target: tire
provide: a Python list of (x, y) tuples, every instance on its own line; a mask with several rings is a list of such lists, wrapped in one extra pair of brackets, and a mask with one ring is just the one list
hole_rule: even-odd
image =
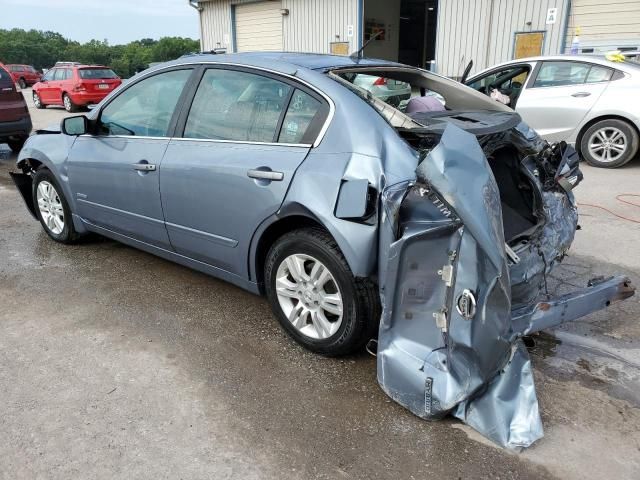
[(34, 91), (32, 94), (32, 96), (35, 108), (38, 109), (42, 109), (46, 108), (46, 105), (43, 103), (42, 102), (38, 94)]
[[(37, 216), (46, 233), (55, 241), (66, 244), (75, 243), (80, 236), (76, 231), (74, 227), (70, 208), (61, 188), (59, 184), (50, 171), (45, 168), (40, 168), (34, 176), (32, 183), (32, 194), (33, 202)], [(59, 219), (56, 221), (51, 218), (55, 216)], [(49, 191), (45, 194), (45, 190)]]
[(7, 142), (11, 150), (15, 153), (19, 153), (23, 146), (26, 141), (26, 138), (21, 138), (17, 140), (10, 140)]
[(19, 85), (21, 89), (25, 89), (27, 88), (27, 84), (24, 78), (20, 78), (18, 82)]
[(638, 150), (639, 140), (637, 131), (629, 124), (625, 121), (616, 119), (608, 119), (597, 122), (587, 129), (581, 137), (580, 150), (583, 157), (590, 165), (602, 168), (616, 168), (624, 165), (634, 158)]
[(78, 111), (78, 107), (72, 100), (69, 96), (68, 94), (64, 93), (63, 96), (63, 104), (66, 111), (70, 113), (73, 113)]
[(266, 295), (275, 315), (287, 333), (302, 346), (314, 352), (329, 356), (345, 355), (361, 349), (367, 341), (377, 335), (380, 313), (380, 306), (377, 288), (371, 281), (354, 277), (338, 246), (328, 233), (318, 228), (305, 228), (285, 234), (276, 241), (267, 254), (264, 272)]

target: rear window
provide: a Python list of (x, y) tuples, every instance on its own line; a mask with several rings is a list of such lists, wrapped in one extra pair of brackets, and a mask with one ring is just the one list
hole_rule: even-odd
[(115, 72), (110, 69), (80, 69), (79, 72), (80, 78), (85, 79), (114, 79), (118, 78)]

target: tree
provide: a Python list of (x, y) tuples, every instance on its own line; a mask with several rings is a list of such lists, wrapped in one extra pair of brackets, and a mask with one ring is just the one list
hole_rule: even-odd
[(199, 50), (199, 42), (193, 39), (178, 37), (164, 37), (158, 40), (147, 38), (121, 45), (110, 45), (107, 40), (94, 40), (84, 43), (68, 40), (57, 32), (16, 29), (8, 30), (0, 29), (0, 61), (6, 64), (16, 63), (33, 65), (37, 69), (50, 68), (58, 61), (75, 61), (87, 64), (97, 64), (109, 66), (120, 76), (126, 78), (147, 68), (149, 63), (168, 61)]

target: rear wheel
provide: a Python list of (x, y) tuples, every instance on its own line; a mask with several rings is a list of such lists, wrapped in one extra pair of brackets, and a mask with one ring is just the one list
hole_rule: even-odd
[(291, 232), (278, 239), (269, 251), (265, 264), (265, 277), (267, 297), (276, 316), (283, 327), (296, 341), (311, 351), (334, 356), (347, 354), (362, 348), (367, 341), (376, 335), (380, 311), (377, 289), (373, 283), (365, 279), (355, 278), (334, 240), (322, 229), (308, 228)]
[(606, 168), (614, 168), (622, 166), (628, 162), (634, 157), (638, 150), (638, 134), (634, 128), (625, 121), (616, 119), (607, 119), (596, 123), (586, 130), (582, 137), (580, 148), (583, 157), (590, 164), (597, 167)]
[(63, 243), (73, 243), (80, 237), (74, 228), (70, 209), (62, 190), (57, 181), (50, 171), (44, 168), (40, 168), (34, 176), (32, 186), (33, 203), (36, 207), (36, 213), (46, 233), (54, 240)]
[(63, 101), (64, 107), (66, 111), (72, 113), (77, 111), (78, 109), (77, 104), (76, 106), (67, 93), (63, 94)]
[(21, 138), (14, 140), (10, 140), (7, 142), (11, 150), (16, 153), (19, 153), (23, 146), (26, 140), (26, 138)]
[(41, 109), (45, 108), (45, 104), (43, 104), (37, 92), (34, 91), (32, 94), (33, 101), (35, 108), (40, 109)]

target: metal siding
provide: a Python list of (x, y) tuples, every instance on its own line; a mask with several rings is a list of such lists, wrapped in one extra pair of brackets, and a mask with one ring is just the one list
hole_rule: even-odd
[[(325, 53), (330, 53), (330, 42), (341, 41), (349, 41), (349, 51), (357, 50), (358, 39), (361, 34), (358, 18), (358, 0), (282, 0), (282, 8), (289, 10), (289, 15), (282, 17), (283, 23), (283, 40), (282, 49), (286, 51)], [(202, 36), (202, 45), (204, 50), (222, 47), (232, 50), (233, 29), (231, 23), (231, 4), (251, 3), (256, 0), (210, 0), (199, 3), (203, 8), (201, 14)], [(354, 34), (351, 38), (347, 37), (348, 25), (353, 25)], [(225, 34), (229, 39), (229, 44), (224, 44)]]
[[(350, 51), (356, 50), (358, 34), (357, 0), (282, 0), (283, 8), (289, 9), (289, 15), (283, 18), (283, 43), (285, 51), (293, 51), (323, 53), (330, 53), (330, 43), (335, 41), (350, 42)], [(347, 37), (348, 25), (353, 25), (354, 34), (351, 38)]]
[(623, 46), (640, 48), (640, 0), (615, 0), (614, 5), (604, 3), (600, 0), (572, 0), (566, 39), (566, 51), (569, 53), (576, 27), (581, 27), (580, 42), (582, 48), (588, 47), (595, 48), (599, 51), (612, 50)]
[[(515, 32), (545, 31), (543, 55), (560, 53), (564, 32), (564, 19), (569, 0), (475, 0), (440, 0), (437, 31), (436, 68), (439, 73), (449, 76), (459, 77), (469, 60), (474, 60), (474, 72), (501, 62), (511, 60), (513, 56)], [(552, 25), (545, 25), (547, 9), (558, 8), (557, 22)]]

